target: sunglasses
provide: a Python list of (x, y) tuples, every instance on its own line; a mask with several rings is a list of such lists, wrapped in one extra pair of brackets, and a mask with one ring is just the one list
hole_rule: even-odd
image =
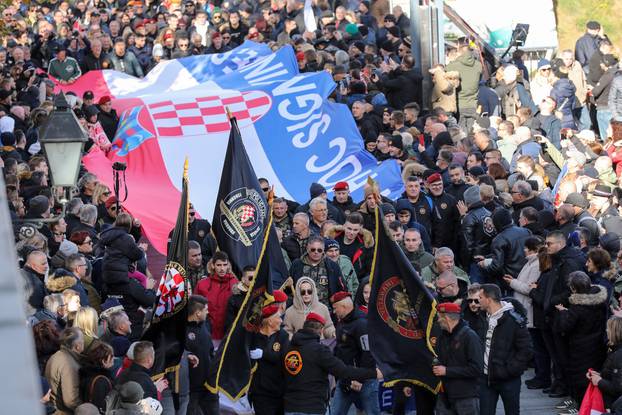
[(313, 290), (311, 289), (307, 290), (302, 290), (300, 291), (301, 295), (309, 295), (313, 294)]
[(112, 211), (116, 211), (117, 209), (116, 205), (114, 205), (110, 207), (109, 210)]
[(189, 215), (193, 217), (196, 215), (196, 212), (190, 212)]
[(479, 299), (467, 299), (467, 302), (470, 304), (480, 304)]
[(270, 190), (267, 186), (266, 188), (262, 188), (263, 193), (264, 192), (268, 192)]
[(324, 249), (320, 248), (310, 248), (309, 251), (315, 253), (323, 253), (324, 251)]

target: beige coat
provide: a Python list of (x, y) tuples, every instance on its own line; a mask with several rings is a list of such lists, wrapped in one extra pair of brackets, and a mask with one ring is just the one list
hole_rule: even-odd
[(586, 102), (588, 89), (587, 88), (587, 82), (585, 74), (581, 65), (578, 61), (575, 61), (569, 71), (568, 77), (570, 81), (572, 81), (576, 88), (576, 95), (582, 107)]
[(51, 400), (55, 405), (58, 410), (54, 413), (58, 415), (72, 414), (76, 408), (82, 403), (79, 392), (79, 371), (80, 365), (78, 361), (78, 355), (74, 352), (62, 346), (60, 350), (52, 355), (48, 361), (45, 370), (45, 376), (50, 385), (51, 391)]
[(455, 71), (445, 72), (441, 67), (434, 69), (432, 76), (433, 76), (433, 87), (431, 97), (432, 107), (437, 108), (439, 107), (443, 109), (447, 112), (455, 113), (457, 110), (456, 93), (456, 89), (459, 85), (460, 79), (459, 73)]
[(532, 300), (529, 296), (530, 289), (530, 284), (537, 282), (541, 274), (539, 266), (538, 255), (536, 254), (527, 255), (527, 263), (523, 267), (517, 277), (511, 281), (510, 286), (514, 291), (514, 298), (520, 302), (527, 310), (528, 322), (527, 328), (533, 328), (533, 309)]
[[(292, 335), (302, 328), (306, 318), (309, 313), (313, 312), (322, 316), (326, 321), (323, 334), (323, 338), (331, 338), (335, 337), (335, 328), (333, 323), (327, 306), (319, 302), (314, 281), (310, 278), (306, 277), (301, 277), (297, 282), (295, 288), (293, 303), (286, 311), (284, 319), (284, 327), (291, 339)], [(311, 304), (307, 306), (303, 303), (300, 293), (300, 285), (305, 282), (311, 284), (313, 288), (313, 298)]]

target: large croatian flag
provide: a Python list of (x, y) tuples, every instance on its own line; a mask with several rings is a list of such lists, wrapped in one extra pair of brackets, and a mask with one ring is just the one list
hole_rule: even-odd
[[(84, 157), (84, 165), (108, 185), (112, 184), (111, 164), (116, 161), (127, 162), (126, 175), (129, 197), (122, 205), (142, 221), (146, 235), (157, 250), (165, 252), (168, 233), (173, 227), (180, 194), (181, 172), (185, 157), (189, 157), (190, 198), (200, 215), (209, 219), (213, 215), (230, 127), (226, 111), (227, 107), (238, 120), (244, 143), (256, 173), (274, 183), (276, 194), (302, 203), (308, 201), (310, 183), (318, 182), (330, 190), (337, 181), (348, 181), (355, 200), (361, 200), (367, 177), (372, 176), (379, 182), (384, 195), (396, 198), (403, 190), (399, 167), (394, 160), (379, 164), (363, 147), (363, 142), (349, 110), (345, 105), (332, 103), (326, 100), (336, 86), (327, 71), (299, 75), (293, 49), (286, 46), (275, 53), (261, 57), (235, 71), (223, 73), (189, 89), (115, 99), (113, 103), (122, 116), (112, 152), (107, 156), (97, 150)], [(221, 65), (231, 65), (226, 60)]]

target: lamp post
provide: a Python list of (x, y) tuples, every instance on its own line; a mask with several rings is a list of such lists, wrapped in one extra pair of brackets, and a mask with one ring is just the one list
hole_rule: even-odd
[(85, 144), (88, 140), (88, 132), (82, 127), (62, 92), (54, 99), (54, 109), (39, 130), (39, 139), (49, 167), (49, 172), (52, 186), (64, 188), (63, 199), (59, 201), (63, 205), (62, 215), (47, 219), (22, 219), (17, 222), (49, 223), (57, 221), (65, 215), (65, 207), (68, 200), (67, 194), (76, 186), (80, 167), (82, 154)]

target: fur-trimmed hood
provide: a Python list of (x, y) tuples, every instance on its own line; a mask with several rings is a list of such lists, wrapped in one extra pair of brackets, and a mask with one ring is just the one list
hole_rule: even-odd
[(61, 293), (65, 290), (74, 287), (77, 283), (77, 278), (73, 276), (68, 272), (59, 274), (57, 269), (56, 274), (50, 277), (46, 284), (48, 290), (53, 293)]
[(575, 305), (580, 305), (593, 306), (603, 304), (607, 301), (608, 294), (606, 288), (602, 286), (598, 285), (592, 285), (591, 293), (583, 294), (575, 293), (570, 295), (569, 300), (570, 304)]
[(423, 165), (415, 161), (411, 160), (404, 161), (402, 173), (402, 178), (405, 184), (409, 176), (419, 176), (423, 174), (427, 168)]
[[(362, 227), (359, 234), (359, 238), (362, 234), (362, 241), (365, 248), (370, 248), (374, 246), (374, 239), (372, 233), (368, 230)], [(335, 239), (339, 236), (344, 233), (344, 225), (333, 225), (326, 228), (327, 236), (331, 239)]]

